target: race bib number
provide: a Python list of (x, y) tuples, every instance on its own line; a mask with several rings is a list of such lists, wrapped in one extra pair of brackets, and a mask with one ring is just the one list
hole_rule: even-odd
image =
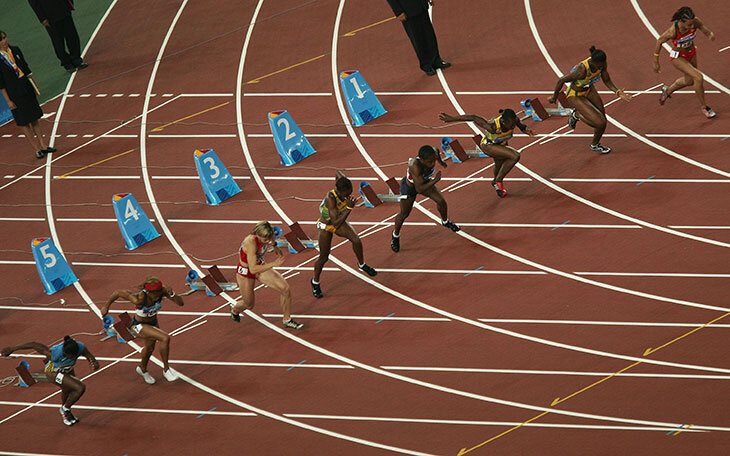
[(64, 374), (60, 372), (56, 375), (56, 376), (54, 380), (58, 385), (62, 385), (63, 377), (64, 379)]
[(670, 52), (670, 57), (673, 58), (678, 58), (679, 56), (679, 51), (673, 50), (671, 51)]
[(327, 226), (325, 223), (318, 221), (316, 224), (316, 228), (320, 230), (326, 230)]
[(239, 265), (237, 270), (238, 274), (243, 275), (248, 275), (248, 268)]

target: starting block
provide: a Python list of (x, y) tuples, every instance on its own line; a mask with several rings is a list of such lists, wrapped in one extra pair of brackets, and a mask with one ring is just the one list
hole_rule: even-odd
[(446, 137), (442, 139), (442, 149), (444, 152), (447, 159), (451, 158), (453, 163), (461, 163), (471, 158), (482, 158), (488, 156), (478, 147), (482, 140), (482, 135), (476, 135), (471, 137), (477, 146), (477, 148), (473, 150), (465, 150), (458, 140), (453, 139)]
[(276, 245), (279, 247), (286, 247), (290, 253), (298, 253), (308, 248), (318, 248), (318, 240), (312, 240), (303, 230), (299, 224), (296, 222), (289, 226), (290, 232), (285, 234), (284, 239), (276, 238)]
[(20, 378), (18, 386), (23, 387), (30, 387), (36, 383), (43, 382), (48, 382), (47, 377), (42, 373), (31, 373), (29, 363), (25, 360), (20, 362), (16, 369), (18, 373)]
[(574, 107), (573, 105), (568, 99), (564, 92), (560, 91), (558, 95), (557, 100), (558, 108), (545, 108), (542, 104), (539, 99), (530, 99), (522, 100), (520, 104), (523, 108), (524, 115), (521, 119), (521, 121), (531, 116), (534, 121), (542, 121), (552, 116), (566, 116), (570, 115)]
[(186, 280), (191, 289), (186, 295), (198, 290), (204, 290), (208, 296), (216, 296), (224, 291), (238, 291), (239, 287), (237, 283), (228, 281), (216, 265), (212, 265), (208, 270), (208, 274), (201, 279), (196, 271), (190, 270), (187, 275)]
[(368, 181), (361, 181), (360, 184), (359, 192), (363, 199), (363, 202), (366, 207), (375, 207), (386, 202), (398, 202), (406, 198), (400, 194), (400, 187), (395, 178), (392, 177), (386, 181), (388, 188), (388, 194), (377, 194)]
[(107, 336), (106, 336), (100, 340), (103, 341), (116, 337), (118, 342), (122, 343), (126, 343), (136, 338), (138, 334), (134, 328), (129, 328), (132, 321), (130, 315), (126, 312), (119, 315), (119, 321), (115, 323), (113, 317), (106, 315), (103, 320), (104, 328), (106, 332)]

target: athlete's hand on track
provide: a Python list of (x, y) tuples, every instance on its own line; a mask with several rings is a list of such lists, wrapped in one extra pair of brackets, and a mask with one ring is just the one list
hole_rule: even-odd
[(282, 256), (278, 256), (273, 262), (273, 267), (277, 267), (281, 265), (284, 261), (284, 257)]
[(630, 101), (632, 97), (631, 95), (625, 93), (623, 89), (619, 89), (616, 93), (619, 97), (625, 101)]
[(556, 101), (557, 97), (554, 95), (552, 95), (552, 96), (547, 99), (549, 100), (547, 100), (549, 104), (554, 104)]
[(439, 119), (443, 121), (444, 122), (449, 122), (453, 121), (453, 116), (450, 115), (443, 112), (442, 111), (439, 115)]
[(654, 61), (653, 64), (653, 68), (655, 73), (660, 73), (660, 65), (658, 61)]

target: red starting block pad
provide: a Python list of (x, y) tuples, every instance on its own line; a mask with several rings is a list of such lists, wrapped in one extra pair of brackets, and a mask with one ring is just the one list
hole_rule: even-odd
[(461, 144), (455, 139), (451, 142), (449, 144), (446, 150), (446, 157), (451, 158), (454, 163), (461, 163), (471, 158), (487, 157), (486, 156), (479, 147), (483, 137), (480, 135), (475, 135), (472, 139), (478, 147), (474, 150), (465, 150)]
[(558, 95), (557, 100), (558, 108), (545, 108), (538, 98), (522, 101), (521, 103), (524, 108), (524, 112), (526, 115), (523, 119), (531, 116), (536, 121), (540, 121), (545, 120), (553, 116), (566, 116), (570, 115), (574, 106), (568, 99), (564, 92), (560, 91)]
[(225, 291), (239, 291), (238, 283), (228, 281), (216, 264), (208, 268), (208, 274), (198, 280), (194, 280), (188, 283), (192, 291), (202, 290), (207, 292), (205, 293), (210, 296), (216, 296)]
[(21, 361), (16, 368), (21, 380), (19, 384), (20, 386), (29, 387), (36, 383), (36, 380), (29, 370), (29, 365), (27, 361)]
[(400, 195), (400, 187), (395, 178), (389, 178), (386, 182), (389, 188), (387, 194), (377, 194), (369, 182), (365, 181), (360, 182), (360, 187), (359, 191), (363, 199), (363, 201), (366, 207), (376, 207), (386, 202), (398, 202), (406, 197)]
[(292, 253), (298, 253), (305, 250), (307, 248), (318, 248), (318, 241), (312, 240), (304, 231), (297, 221), (289, 226), (290, 231), (284, 235), (284, 239), (277, 239), (276, 243), (278, 247), (285, 247)]
[(130, 327), (132, 320), (130, 316), (127, 312), (125, 312), (119, 315), (119, 321), (114, 324), (113, 327), (118, 336), (125, 341), (128, 342), (136, 338), (138, 334), (134, 334), (130, 331)]

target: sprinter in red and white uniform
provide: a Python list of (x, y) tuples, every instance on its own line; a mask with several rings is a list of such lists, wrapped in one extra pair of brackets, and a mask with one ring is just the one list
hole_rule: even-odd
[[(274, 228), (266, 220), (257, 223), (251, 233), (245, 237), (239, 249), (239, 260), (236, 274), (236, 278), (242, 298), (241, 302), (231, 306), (231, 317), (235, 322), (240, 322), (240, 312), (254, 307), (255, 300), (254, 293), (255, 283), (257, 279), (263, 284), (280, 293), (280, 300), (283, 312), (283, 326), (289, 328), (300, 329), (304, 326), (291, 319), (291, 294), (289, 285), (279, 272), (274, 269), (282, 264), (284, 260), (283, 254), (275, 244)], [(264, 256), (268, 251), (272, 251), (278, 256), (273, 262), (265, 263)]]
[(684, 75), (669, 86), (663, 84), (659, 102), (661, 106), (677, 90), (689, 86), (693, 86), (701, 105), (702, 113), (709, 119), (716, 117), (716, 113), (706, 104), (703, 83), (703, 75), (697, 68), (697, 57), (694, 42), (697, 30), (702, 32), (712, 41), (716, 40), (714, 33), (707, 28), (700, 19), (695, 16), (691, 8), (687, 7), (682, 7), (673, 14), (672, 19), (673, 25), (662, 34), (656, 42), (653, 64), (655, 72), (660, 73), (659, 55), (662, 46), (665, 42), (669, 42), (672, 49), (670, 53), (670, 62)]

